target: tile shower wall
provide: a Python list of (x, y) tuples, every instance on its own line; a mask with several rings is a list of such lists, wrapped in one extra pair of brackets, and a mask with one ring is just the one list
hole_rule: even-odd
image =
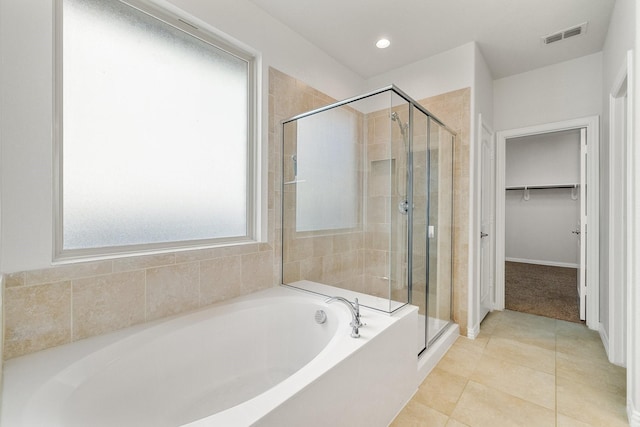
[[(460, 325), (462, 335), (466, 334), (468, 282), (468, 220), (470, 112), (470, 88), (454, 91), (417, 101), (455, 132), (456, 136), (454, 157), (453, 242), (453, 320)], [(369, 150), (368, 159), (374, 168), (379, 163), (387, 182), (378, 182), (373, 168), (368, 192), (369, 204), (378, 196), (390, 198), (391, 206), (397, 206), (402, 189), (399, 181), (402, 177), (402, 150), (401, 135), (397, 126), (391, 126), (391, 145), (389, 141), (389, 110), (367, 113)], [(389, 246), (374, 249), (366, 245), (369, 257), (365, 257), (365, 271), (370, 271), (372, 265), (377, 265), (390, 258), (398, 266), (392, 274), (392, 294), (396, 300), (403, 300), (405, 291), (403, 284), (406, 280), (406, 260), (401, 252), (389, 252)], [(402, 231), (403, 217), (396, 215), (397, 209), (391, 209), (392, 218), (370, 225), (365, 235), (366, 241), (374, 241), (374, 236), (391, 232), (397, 239)], [(449, 313), (448, 280), (430, 276), (430, 283), (439, 285), (432, 288), (430, 312)], [(415, 164), (425, 153), (419, 145), (424, 144), (426, 124), (419, 122), (422, 118), (418, 114), (414, 126), (414, 146), (418, 148), (414, 153)], [(387, 282), (370, 275), (365, 278), (371, 283), (372, 293), (379, 295), (389, 287)], [(418, 281), (414, 286), (414, 304), (424, 306), (426, 283)], [(414, 255), (413, 274), (415, 278), (424, 277), (425, 261), (417, 262)], [(451, 212), (438, 211), (439, 225), (444, 228), (450, 227)], [(441, 170), (438, 182), (444, 189), (451, 185), (445, 181), (450, 177), (449, 170)], [(381, 164), (390, 157), (394, 159), (394, 181), (388, 181), (389, 166)], [(438, 265), (437, 274), (448, 275), (449, 268), (436, 260), (430, 260), (431, 265)], [(424, 248), (418, 244), (427, 240), (423, 238), (415, 239), (414, 254), (424, 253)], [(416, 207), (425, 206), (419, 195), (415, 202)], [(400, 117), (406, 120), (409, 112), (398, 110)], [(443, 151), (448, 147), (448, 142), (440, 141)], [(437, 251), (430, 251), (433, 255), (446, 249), (437, 247)], [(415, 218), (426, 218), (426, 215), (417, 214)], [(449, 261), (446, 255), (439, 260)], [(437, 317), (448, 318), (448, 313)], [(443, 210), (449, 204), (443, 203)], [(448, 165), (439, 165), (443, 169)]]
[(469, 235), (468, 231), (469, 223), (469, 159), (470, 129), (470, 101), (471, 91), (469, 87), (421, 100), (418, 102), (437, 117), (457, 134), (454, 155), (454, 174), (453, 227), (454, 231), (453, 246), (453, 319), (460, 327), (460, 335), (466, 335), (468, 310), (468, 247)]
[[(365, 292), (363, 273), (364, 269), (363, 258), (363, 234), (359, 222), (352, 230), (326, 231), (305, 231), (301, 232), (297, 230), (297, 197), (298, 185), (288, 183), (284, 188), (284, 209), (283, 236), (286, 243), (283, 247), (283, 260), (284, 264), (283, 281), (289, 283), (304, 279), (348, 289)], [(363, 149), (362, 114), (345, 105), (340, 111), (350, 117), (357, 126), (357, 131), (352, 142), (356, 156), (355, 161), (361, 166)], [(298, 122), (285, 125), (286, 139), (284, 150), (284, 160), (291, 159), (298, 151), (296, 133)], [(296, 178), (292, 161), (285, 161), (283, 167), (285, 182)], [(356, 193), (362, 193), (364, 172), (357, 169), (356, 184), (359, 188)], [(362, 204), (357, 204), (358, 213), (362, 211)], [(356, 218), (361, 218), (362, 214), (357, 214)]]
[[(364, 267), (363, 254), (363, 233), (359, 231), (347, 232), (332, 235), (310, 232), (298, 234), (295, 230), (295, 185), (285, 186), (286, 195), (285, 204), (286, 227), (283, 233), (288, 242), (283, 258), (284, 283), (290, 283), (304, 279), (365, 292), (363, 274)], [(280, 167), (282, 156), (282, 121), (296, 115), (336, 102), (336, 100), (277, 70), (270, 69), (270, 103), (272, 114), (270, 118), (270, 144), (276, 147), (276, 157), (272, 163)], [(276, 199), (281, 201), (282, 170), (278, 170), (276, 180)], [(289, 179), (293, 174), (291, 165), (286, 163), (284, 172)], [(284, 147), (289, 158), (295, 151), (295, 147)], [(280, 215), (277, 219), (277, 235), (281, 230), (282, 224)], [(279, 102), (275, 94), (279, 94), (285, 98), (287, 102)], [(287, 138), (292, 142), (296, 138)], [(294, 130), (292, 126), (288, 128)]]
[[(402, 253), (389, 251), (389, 232), (392, 236), (400, 236), (400, 220), (385, 217), (367, 217), (367, 226), (362, 236), (358, 234), (292, 239), (292, 253), (285, 254), (284, 271), (286, 282), (304, 279), (340, 286), (374, 295), (387, 296), (389, 287), (387, 266), (391, 258), (396, 265), (403, 266)], [(470, 88), (465, 88), (418, 101), (426, 108), (457, 133), (454, 156), (453, 279), (453, 318), (461, 327), (461, 333), (466, 335), (468, 282), (468, 225), (470, 110)], [(389, 181), (389, 168), (402, 168), (397, 159), (402, 159), (401, 135), (396, 126), (389, 126), (388, 110), (368, 113), (365, 117), (368, 168), (367, 205), (374, 206), (378, 203), (397, 205), (401, 191), (396, 180)], [(271, 140), (280, 146), (281, 131), (280, 120), (335, 102), (291, 77), (272, 69), (272, 82), (277, 82), (290, 97), (287, 111), (272, 119)], [(401, 283), (406, 272), (400, 267), (391, 273), (393, 293), (403, 292)], [(395, 215), (396, 209), (369, 209), (367, 213), (386, 212)], [(448, 297), (434, 300), (448, 305)], [(444, 312), (449, 308), (435, 306), (436, 310)], [(444, 274), (447, 266), (439, 266), (438, 270)], [(445, 295), (444, 289), (436, 289), (438, 294)], [(395, 143), (389, 143), (389, 131)], [(414, 268), (424, 270), (424, 263)], [(389, 164), (391, 158), (396, 159), (393, 166)], [(348, 284), (346, 278), (357, 279)], [(336, 244), (336, 238), (341, 240), (341, 244)], [(284, 208), (294, 210), (293, 205)], [(292, 230), (285, 230), (285, 236)], [(427, 136), (418, 134), (418, 138)], [(415, 271), (419, 277), (421, 271)], [(358, 276), (362, 268), (363, 274)]]
[[(406, 248), (407, 216), (400, 214), (396, 207), (407, 197), (406, 175), (407, 171), (407, 156), (402, 134), (398, 126), (390, 120), (390, 109), (385, 109), (366, 114), (367, 128), (367, 159), (369, 176), (365, 202), (369, 208), (366, 220), (365, 237), (365, 281), (369, 284), (370, 294), (382, 297), (388, 297), (391, 288), (391, 299), (402, 302), (407, 301), (407, 252)], [(392, 108), (403, 124), (408, 122), (408, 107), (406, 103)]]

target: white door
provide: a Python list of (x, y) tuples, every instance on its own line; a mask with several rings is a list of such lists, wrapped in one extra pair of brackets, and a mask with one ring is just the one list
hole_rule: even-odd
[(586, 268), (587, 240), (586, 236), (587, 230), (587, 211), (586, 207), (587, 201), (587, 182), (586, 178), (587, 174), (587, 147), (586, 128), (582, 128), (580, 135), (580, 217), (579, 234), (577, 234), (579, 249), (579, 270), (577, 287), (579, 299), (580, 320), (586, 320)]
[(495, 198), (494, 169), (494, 151), (493, 134), (488, 131), (484, 126), (482, 126), (481, 135), (481, 188), (480, 243), (480, 306), (479, 321), (481, 321), (493, 307), (493, 300), (492, 295), (494, 288), (493, 282), (494, 280), (494, 244), (495, 234), (493, 212), (493, 207)]

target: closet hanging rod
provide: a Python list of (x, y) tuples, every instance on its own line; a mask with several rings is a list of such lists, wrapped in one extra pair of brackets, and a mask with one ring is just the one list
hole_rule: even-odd
[(520, 186), (507, 186), (505, 190), (523, 190), (527, 189), (531, 190), (542, 189), (553, 189), (572, 188), (576, 188), (580, 186), (580, 184), (561, 184), (557, 185), (542, 185)]

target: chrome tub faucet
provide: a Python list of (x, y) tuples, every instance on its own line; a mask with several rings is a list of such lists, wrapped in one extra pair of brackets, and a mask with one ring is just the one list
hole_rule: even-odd
[(352, 316), (352, 320), (350, 324), (352, 328), (351, 337), (354, 338), (360, 338), (359, 329), (363, 325), (360, 320), (359, 302), (356, 297), (353, 304), (348, 300), (342, 297), (336, 296), (327, 299), (325, 302), (329, 304), (337, 301), (341, 302), (346, 305), (349, 309)]

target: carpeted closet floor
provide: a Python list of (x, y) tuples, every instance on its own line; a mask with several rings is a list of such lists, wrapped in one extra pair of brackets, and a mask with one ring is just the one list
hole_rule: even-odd
[(505, 262), (505, 309), (539, 315), (547, 317), (579, 323), (579, 313), (577, 287), (577, 278), (578, 270), (574, 268), (557, 267), (513, 262)]

